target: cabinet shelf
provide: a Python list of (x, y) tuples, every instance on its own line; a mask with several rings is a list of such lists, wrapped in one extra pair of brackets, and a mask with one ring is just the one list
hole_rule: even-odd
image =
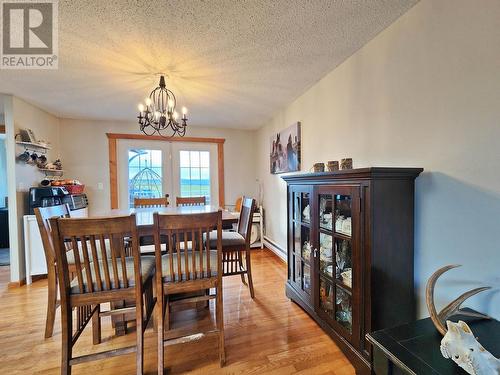
[(339, 232), (335, 232), (334, 235), (334, 237), (339, 239), (346, 240), (350, 241), (352, 238), (353, 237)]
[(345, 290), (348, 294), (352, 295), (352, 287), (349, 286), (340, 280), (339, 280), (320, 270), (319, 273), (321, 278), (322, 278), (329, 283), (333, 285), (339, 286), (341, 289)]

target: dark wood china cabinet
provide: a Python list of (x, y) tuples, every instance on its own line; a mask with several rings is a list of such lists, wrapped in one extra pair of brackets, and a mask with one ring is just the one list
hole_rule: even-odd
[(370, 373), (371, 348), (365, 337), (366, 333), (415, 320), (415, 305), (413, 269), (414, 195), (414, 180), (424, 170), (420, 168), (362, 168), (335, 172), (290, 174), (282, 176), (288, 186), (288, 279), (286, 287), (286, 295), (308, 312), (335, 341), (351, 361), (359, 374)]

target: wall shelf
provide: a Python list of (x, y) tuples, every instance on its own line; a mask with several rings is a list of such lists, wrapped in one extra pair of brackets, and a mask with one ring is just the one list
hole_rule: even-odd
[(50, 146), (43, 144), (30, 142), (16, 141), (16, 144), (23, 146), (26, 148), (33, 148), (46, 150), (50, 150), (51, 148)]
[(64, 170), (50, 169), (46, 169), (38, 168), (38, 170), (44, 173), (45, 173), (46, 176), (62, 175), (64, 174)]

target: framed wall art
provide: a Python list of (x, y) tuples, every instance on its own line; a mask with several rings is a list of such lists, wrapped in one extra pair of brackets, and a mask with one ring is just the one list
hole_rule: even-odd
[(297, 122), (287, 128), (272, 136), (270, 142), (270, 172), (273, 174), (298, 171), (300, 170), (301, 154), (300, 122)]

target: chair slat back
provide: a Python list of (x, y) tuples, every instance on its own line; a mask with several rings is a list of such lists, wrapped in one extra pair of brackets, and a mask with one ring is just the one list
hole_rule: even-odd
[(200, 196), (198, 197), (176, 197), (176, 205), (177, 207), (182, 206), (202, 206), (206, 205), (206, 197), (204, 196)]
[(150, 208), (167, 207), (169, 204), (168, 199), (169, 195), (167, 194), (166, 193), (165, 197), (157, 198), (134, 198), (134, 208)]
[(214, 266), (210, 251), (215, 249), (210, 247), (210, 231), (217, 229), (217, 276), (222, 276), (222, 211), (217, 212), (182, 215), (167, 215), (154, 213), (154, 236), (157, 279), (162, 280), (165, 276), (162, 270), (162, 252), (160, 238), (166, 235), (167, 241), (166, 271), (169, 282), (179, 282), (214, 277), (212, 270)]
[(70, 210), (68, 204), (54, 206), (35, 208), (34, 210), (41, 237), (45, 255), (47, 267), (55, 265), (56, 259), (51, 233), (52, 231), (49, 219), (55, 217), (66, 218), (70, 217)]
[[(141, 267), (135, 214), (128, 216), (101, 218), (80, 218), (76, 219), (58, 218), (49, 219), (53, 229), (52, 234), (55, 252), (58, 265), (59, 280), (64, 283), (68, 293), (75, 293), (69, 278), (67, 258), (64, 249), (64, 244), (70, 240), (73, 249), (78, 249), (80, 244), (80, 251), (73, 251), (76, 279), (78, 294), (93, 293), (128, 288), (133, 273), (136, 287), (141, 287)], [(127, 263), (127, 246), (130, 246), (133, 259), (133, 268), (129, 259)]]
[(238, 233), (243, 236), (248, 244), (250, 240), (251, 229), (253, 218), (253, 214), (256, 207), (256, 203), (255, 199), (243, 197), (242, 202), (240, 214), (238, 224)]

